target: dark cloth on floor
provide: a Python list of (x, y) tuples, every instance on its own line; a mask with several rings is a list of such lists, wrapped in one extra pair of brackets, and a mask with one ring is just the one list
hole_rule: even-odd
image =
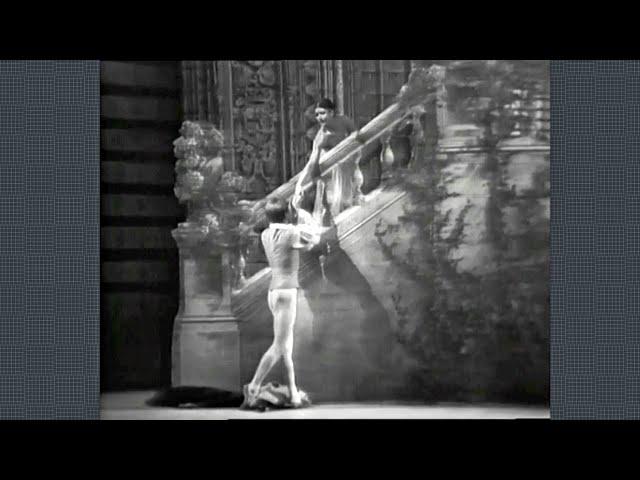
[(239, 392), (233, 392), (211, 387), (185, 386), (167, 388), (157, 393), (151, 398), (145, 402), (148, 406), (181, 407), (206, 408), (239, 408), (243, 401), (243, 395)]

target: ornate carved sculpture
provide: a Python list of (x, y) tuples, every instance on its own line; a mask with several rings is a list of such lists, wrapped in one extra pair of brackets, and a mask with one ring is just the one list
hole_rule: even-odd
[(278, 151), (278, 134), (277, 127), (279, 116), (279, 110), (276, 92), (278, 88), (277, 80), (276, 61), (232, 61), (233, 90), (234, 148), (239, 161), (240, 171), (243, 175), (252, 176), (252, 182), (248, 185), (252, 193), (262, 195), (274, 189), (281, 181), (277, 165)]
[(214, 187), (218, 182), (223, 172), (223, 162), (221, 152), (224, 140), (221, 134), (209, 122), (197, 122), (185, 121), (180, 130), (181, 136), (174, 141), (174, 153), (178, 159), (175, 166), (176, 180), (174, 192), (179, 201), (188, 205), (188, 221), (197, 221), (206, 214), (208, 205), (215, 200), (216, 193)]
[[(251, 236), (246, 234), (242, 221), (248, 217), (249, 212), (239, 201), (246, 196), (250, 180), (234, 171), (224, 171), (223, 151), (223, 136), (211, 123), (186, 121), (180, 130), (181, 136), (174, 143), (177, 158), (175, 194), (188, 208), (187, 219), (171, 232), (180, 250), (180, 308), (174, 325), (172, 381), (174, 385), (205, 385), (229, 389), (239, 388), (240, 370), (239, 350), (233, 346), (239, 344), (239, 331), (236, 318), (233, 314), (231, 300), (233, 290), (242, 287), (244, 280), (244, 256)], [(212, 372), (212, 367), (225, 365)]]
[[(180, 202), (188, 205), (187, 221), (180, 224), (172, 233), (184, 256), (219, 254), (226, 258), (222, 262), (230, 263), (231, 272), (223, 276), (223, 304), (227, 300), (225, 287), (236, 288), (243, 277), (243, 273), (239, 271), (241, 260), (241, 251), (249, 240), (248, 235), (243, 234), (242, 220), (247, 218), (250, 212), (238, 202), (246, 195), (250, 180), (235, 172), (223, 172), (223, 160), (221, 156), (223, 145), (223, 135), (209, 122), (197, 122), (185, 121), (180, 131), (181, 135), (174, 143), (174, 152), (178, 160), (176, 164), (176, 183), (174, 191)], [(238, 271), (234, 275), (231, 271)]]

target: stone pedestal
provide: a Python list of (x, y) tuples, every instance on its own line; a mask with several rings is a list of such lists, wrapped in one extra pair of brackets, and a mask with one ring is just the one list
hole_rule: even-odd
[[(173, 232), (180, 249), (180, 307), (174, 325), (172, 349), (172, 386), (207, 386), (236, 391), (240, 389), (240, 344), (238, 323), (231, 311), (231, 251), (223, 247), (219, 251), (203, 248), (202, 244), (195, 246), (188, 245), (187, 235), (197, 236), (196, 231), (183, 226)], [(206, 244), (206, 239), (201, 242)]]
[(232, 317), (225, 318), (221, 317), (204, 319), (194, 318), (178, 315), (175, 322), (173, 341), (173, 353), (172, 386), (209, 386), (231, 391), (239, 391), (241, 387), (240, 382), (240, 343), (239, 330), (236, 320)]

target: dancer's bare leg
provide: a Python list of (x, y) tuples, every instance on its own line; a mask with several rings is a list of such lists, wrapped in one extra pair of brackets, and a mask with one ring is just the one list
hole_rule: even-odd
[(277, 362), (282, 354), (282, 351), (276, 341), (275, 329), (276, 323), (276, 318), (278, 314), (274, 300), (277, 292), (269, 291), (268, 298), (268, 306), (274, 318), (274, 339), (271, 345), (263, 355), (260, 361), (253, 378), (248, 386), (249, 393), (253, 395), (257, 394), (265, 378), (269, 372)]
[(251, 395), (256, 395), (260, 388), (265, 377), (277, 362), (282, 354), (276, 345), (272, 344), (269, 348), (263, 355), (252, 380), (248, 386), (249, 391)]
[(262, 358), (255, 373), (254, 377), (248, 387), (251, 394), (256, 394), (270, 370), (280, 358), (283, 355), (287, 372), (289, 388), (292, 393), (292, 403), (299, 403), (300, 397), (295, 381), (292, 358), (293, 342), (293, 330), (295, 322), (297, 302), (297, 289), (285, 289), (281, 290), (274, 290), (270, 295), (269, 305), (274, 317), (274, 341)]
[(291, 397), (291, 403), (297, 405), (301, 403), (301, 396), (296, 385), (295, 372), (293, 360), (294, 330), (297, 308), (296, 298), (294, 297), (290, 311), (290, 318), (283, 327), (285, 331), (283, 358), (286, 371), (287, 379)]

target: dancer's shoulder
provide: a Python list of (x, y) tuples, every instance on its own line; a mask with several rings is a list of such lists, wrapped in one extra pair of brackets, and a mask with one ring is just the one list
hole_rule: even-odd
[(353, 120), (346, 116), (342, 115), (335, 117), (335, 119), (338, 120), (342, 127), (342, 128), (348, 132), (354, 131), (355, 129), (355, 124)]
[(263, 241), (273, 239), (277, 236), (280, 237), (284, 235), (287, 236), (295, 231), (295, 226), (291, 224), (273, 223), (261, 233), (261, 237)]

